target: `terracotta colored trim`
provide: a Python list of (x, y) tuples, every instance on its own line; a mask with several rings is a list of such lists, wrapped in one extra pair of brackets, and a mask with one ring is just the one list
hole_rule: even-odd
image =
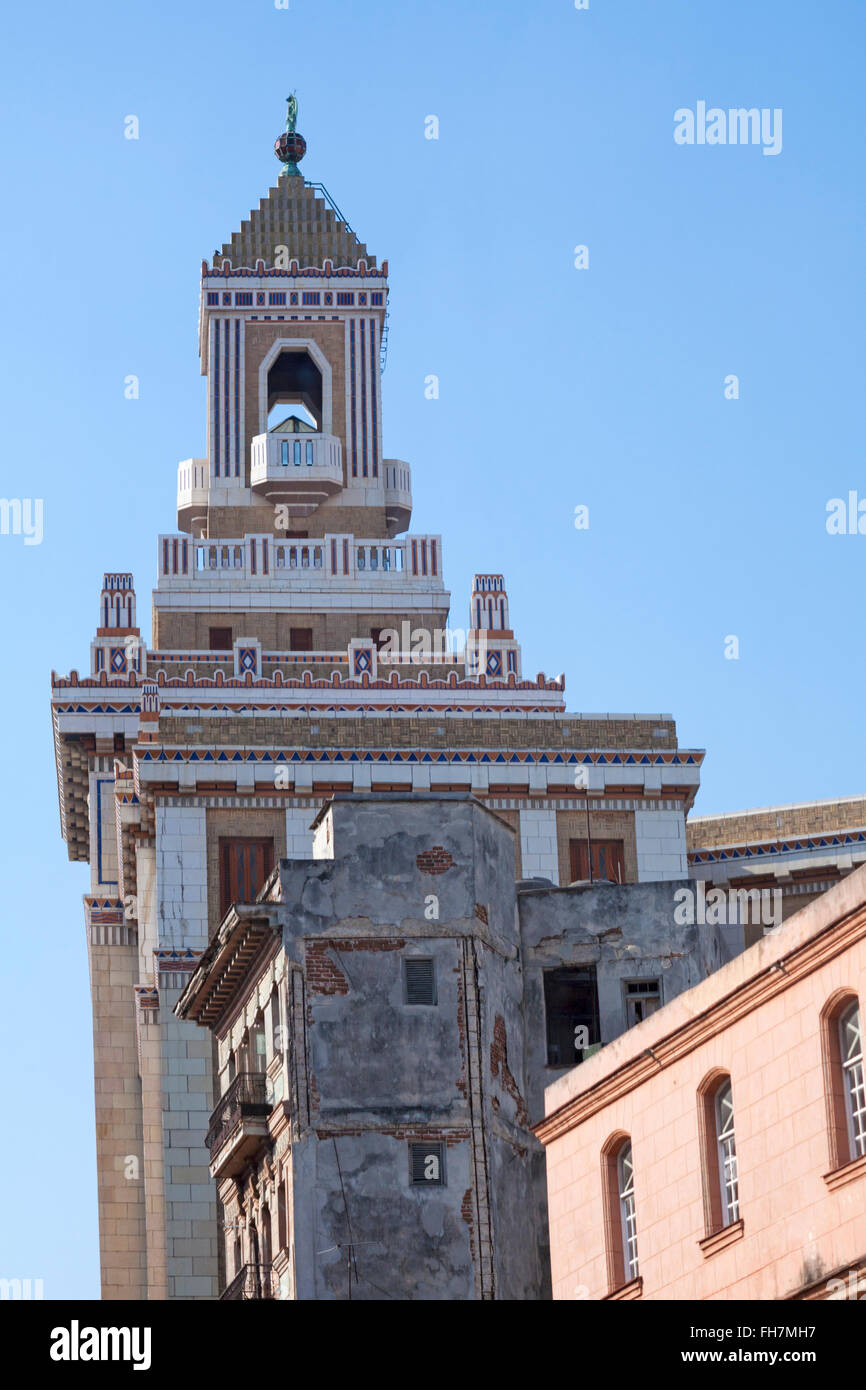
[(643, 1277), (639, 1276), (606, 1296), (600, 1301), (633, 1301), (638, 1299), (642, 1296), (643, 1286)]
[(716, 1233), (698, 1241), (700, 1247), (705, 1258), (709, 1258), (742, 1238), (744, 1234), (744, 1221), (741, 1217), (737, 1222), (731, 1223)]
[(824, 1182), (831, 1191), (835, 1191), (853, 1181), (866, 1176), (866, 1154), (823, 1175)]

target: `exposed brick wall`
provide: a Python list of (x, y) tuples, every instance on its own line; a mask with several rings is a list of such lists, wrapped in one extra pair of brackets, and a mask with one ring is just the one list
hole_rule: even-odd
[(306, 980), (308, 989), (313, 993), (332, 995), (349, 993), (349, 986), (345, 976), (330, 953), (345, 953), (354, 951), (381, 952), (400, 950), (407, 944), (403, 938), (376, 939), (371, 937), (307, 942), (306, 947)]
[(521, 1125), (528, 1125), (529, 1117), (527, 1108), (515, 1079), (507, 1064), (507, 1037), (503, 1015), (497, 1014), (494, 1022), (493, 1037), (490, 1050), (490, 1069), (492, 1078), (500, 1077), (502, 1088), (514, 1101), (516, 1106), (516, 1122)]
[(431, 850), (420, 853), (416, 858), (416, 864), (421, 873), (435, 875), (443, 873), (454, 866), (454, 861), (451, 855), (441, 846), (434, 846)]
[(330, 955), (328, 946), (323, 943), (311, 943), (306, 947), (306, 983), (310, 992), (324, 995), (348, 994), (349, 986), (345, 976)]

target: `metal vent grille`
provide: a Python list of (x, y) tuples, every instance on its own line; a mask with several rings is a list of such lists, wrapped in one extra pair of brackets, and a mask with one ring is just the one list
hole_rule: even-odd
[(445, 1185), (444, 1160), (444, 1146), (440, 1141), (431, 1143), (413, 1143), (409, 1144), (410, 1156), (410, 1180), (413, 1185)]
[(405, 1003), (409, 1005), (433, 1005), (437, 1004), (436, 987), (435, 964), (432, 958), (409, 957), (404, 959)]

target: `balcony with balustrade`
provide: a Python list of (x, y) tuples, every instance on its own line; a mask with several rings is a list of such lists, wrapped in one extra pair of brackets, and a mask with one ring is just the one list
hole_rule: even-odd
[(205, 1142), (210, 1155), (210, 1172), (213, 1179), (235, 1176), (241, 1170), (268, 1136), (268, 1117), (273, 1107), (270, 1085), (266, 1073), (242, 1071), (237, 1074), (213, 1110)]
[(324, 500), (340, 491), (343, 485), (342, 448), (339, 437), (316, 432), (292, 433), (269, 432), (252, 438), (250, 484), (253, 492), (270, 503), (287, 505), (290, 515), (305, 516), (311, 514)]
[(184, 532), (198, 533), (204, 523), (207, 513), (209, 493), (209, 472), (208, 459), (186, 459), (178, 464), (177, 479), (177, 503), (178, 525)]
[(405, 531), (411, 521), (412, 505), (411, 474), (410, 466), (402, 460), (392, 459), (384, 459), (382, 465), (382, 476), (384, 481), (386, 522), (394, 534)]

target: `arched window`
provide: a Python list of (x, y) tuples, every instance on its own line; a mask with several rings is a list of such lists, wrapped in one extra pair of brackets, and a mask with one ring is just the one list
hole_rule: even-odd
[(864, 1084), (864, 1063), (861, 1018), (858, 1002), (853, 1002), (842, 1015), (839, 1022), (841, 1059), (850, 1145), (852, 1159), (866, 1155), (866, 1088)]
[(637, 1218), (635, 1199), (634, 1166), (631, 1139), (626, 1133), (618, 1132), (607, 1141), (602, 1152), (602, 1175), (609, 1290), (613, 1293), (639, 1277)]
[(732, 1085), (730, 1075), (715, 1068), (705, 1079), (698, 1091), (699, 1114), (706, 1235), (711, 1236), (740, 1220), (739, 1178)]
[(861, 1012), (858, 997), (851, 990), (841, 990), (832, 996), (822, 1012), (822, 1046), (828, 1117), (829, 1142), (831, 1169), (839, 1168), (866, 1155), (866, 1088), (864, 1084), (864, 1065)]

